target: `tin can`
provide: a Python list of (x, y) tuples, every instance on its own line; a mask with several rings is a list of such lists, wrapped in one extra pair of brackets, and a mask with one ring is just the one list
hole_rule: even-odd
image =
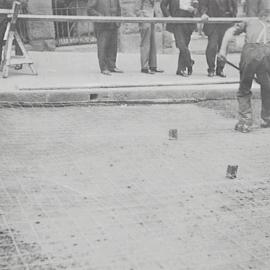
[(235, 179), (237, 177), (238, 165), (228, 165), (227, 170), (226, 177), (230, 179)]
[(169, 140), (177, 140), (178, 136), (178, 132), (177, 129), (170, 129), (169, 132)]

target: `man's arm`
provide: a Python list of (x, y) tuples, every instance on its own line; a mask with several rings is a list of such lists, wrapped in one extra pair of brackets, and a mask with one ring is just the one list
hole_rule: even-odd
[(230, 28), (226, 31), (222, 41), (222, 43), (218, 56), (221, 60), (226, 60), (226, 56), (227, 56), (229, 42), (232, 40), (235, 35), (239, 35), (244, 32), (246, 31), (246, 23), (244, 22), (237, 24)]
[(161, 9), (162, 12), (164, 17), (171, 17), (171, 15), (169, 9), (168, 10), (169, 2), (171, 0), (162, 0), (160, 5)]
[(201, 15), (201, 19), (204, 21), (207, 21), (209, 17), (207, 14), (209, 6), (209, 0), (200, 0), (199, 3), (199, 11)]
[(89, 0), (87, 6), (88, 15), (93, 16), (101, 16), (103, 15), (96, 10), (97, 1), (99, 0)]
[(207, 0), (199, 0), (199, 7), (200, 13), (201, 15), (206, 14), (207, 14), (208, 10), (209, 1)]

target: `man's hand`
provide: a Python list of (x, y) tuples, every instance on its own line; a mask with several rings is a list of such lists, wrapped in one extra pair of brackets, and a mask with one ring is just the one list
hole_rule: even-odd
[(221, 62), (226, 63), (227, 59), (226, 60), (226, 55), (221, 52), (219, 52), (217, 56), (218, 60)]
[(201, 17), (202, 22), (207, 22), (209, 18), (210, 17), (206, 14), (203, 14)]
[(192, 6), (189, 6), (187, 9), (188, 12), (193, 13), (195, 10), (196, 9)]

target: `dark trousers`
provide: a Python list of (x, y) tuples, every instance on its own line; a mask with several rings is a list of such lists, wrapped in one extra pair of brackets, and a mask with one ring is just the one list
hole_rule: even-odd
[(222, 71), (224, 68), (224, 63), (220, 61), (217, 58), (217, 64), (216, 61), (216, 56), (218, 52), (220, 49), (224, 35), (227, 29), (227, 27), (220, 26), (216, 26), (208, 35), (208, 44), (206, 50), (206, 58), (208, 66), (208, 71), (214, 72), (216, 68), (217, 73), (218, 72)]
[(116, 67), (117, 47), (118, 32), (118, 28), (113, 28), (111, 29), (96, 29), (97, 45), (98, 57), (100, 69), (101, 71), (114, 69)]
[(251, 96), (252, 94), (251, 89), (253, 81), (255, 74), (261, 87), (261, 96), (262, 104), (261, 117), (265, 122), (270, 122), (270, 44), (265, 45), (263, 44), (246, 44), (243, 49), (241, 57), (240, 66), (240, 84), (237, 96), (239, 104), (239, 122), (244, 123), (250, 125), (252, 124), (252, 117)]
[(174, 34), (176, 45), (176, 46), (179, 50), (178, 67), (177, 72), (187, 70), (185, 69), (192, 66), (192, 64), (191, 55), (188, 47), (191, 39), (191, 36), (192, 32), (189, 27), (187, 27), (184, 25), (175, 25), (174, 30)]

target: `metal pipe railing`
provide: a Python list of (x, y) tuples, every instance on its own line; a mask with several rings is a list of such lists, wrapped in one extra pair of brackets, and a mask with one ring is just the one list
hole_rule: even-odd
[[(108, 22), (131, 23), (188, 23), (236, 23), (253, 19), (255, 18), (249, 17), (227, 18), (221, 17), (209, 18), (208, 21), (202, 21), (200, 17), (195, 18), (163, 17), (156, 17), (152, 18), (146, 17), (126, 17), (104, 16), (92, 16), (54, 15), (46, 15), (24, 14), (18, 14), (18, 18), (23, 20), (40, 21), (52, 21), (56, 22), (79, 21), (95, 22), (104, 23)], [(7, 15), (10, 17), (12, 16), (12, 11), (5, 9), (0, 9), (0, 14)]]

